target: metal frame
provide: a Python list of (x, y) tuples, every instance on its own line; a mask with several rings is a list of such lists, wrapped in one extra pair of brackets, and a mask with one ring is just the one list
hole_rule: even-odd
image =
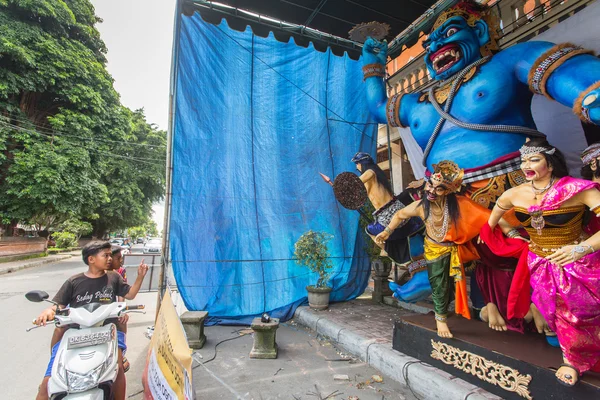
[(169, 267), (170, 263), (170, 224), (172, 197), (172, 172), (173, 170), (172, 151), (174, 131), (174, 112), (176, 103), (177, 85), (177, 65), (179, 46), (179, 38), (181, 26), (181, 17), (183, 0), (176, 0), (174, 20), (174, 28), (171, 69), (171, 76), (169, 100), (169, 122), (167, 134), (166, 184), (165, 203), (165, 209), (162, 240), (162, 255), (163, 255), (159, 277), (159, 288), (157, 296), (156, 319), (159, 312), (166, 285), (165, 284), (166, 271)]
[[(198, 8), (214, 10), (224, 15), (228, 15), (246, 20), (250, 22), (256, 22), (274, 29), (278, 29), (282, 31), (287, 31), (291, 34), (305, 37), (309, 39), (316, 39), (328, 45), (333, 45), (353, 51), (356, 51), (362, 48), (362, 44), (317, 30), (304, 25), (300, 25), (279, 20), (274, 18), (216, 2), (204, 0), (186, 0)], [(185, 0), (177, 0), (180, 3)]]

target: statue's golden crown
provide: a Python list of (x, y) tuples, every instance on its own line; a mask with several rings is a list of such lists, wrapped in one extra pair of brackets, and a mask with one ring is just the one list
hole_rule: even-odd
[(430, 175), (430, 180), (436, 182), (440, 184), (444, 184), (452, 192), (458, 192), (461, 187), (464, 174), (464, 170), (460, 168), (457, 164), (451, 161), (445, 160), (433, 165), (434, 170), (431, 176)]
[(474, 26), (477, 20), (482, 19), (486, 13), (485, 9), (482, 10), (480, 5), (474, 2), (463, 1), (445, 11), (441, 13), (435, 22), (433, 26), (432, 31), (437, 29), (449, 19), (453, 17), (458, 16), (463, 17), (469, 26)]
[(490, 37), (490, 41), (481, 47), (482, 55), (489, 55), (499, 50), (497, 43), (499, 25), (496, 17), (487, 6), (480, 4), (473, 0), (464, 0), (440, 14), (432, 27), (431, 32), (435, 31), (451, 18), (458, 16), (462, 17), (466, 21), (469, 26), (474, 27), (479, 20), (484, 20), (488, 26), (488, 30)]

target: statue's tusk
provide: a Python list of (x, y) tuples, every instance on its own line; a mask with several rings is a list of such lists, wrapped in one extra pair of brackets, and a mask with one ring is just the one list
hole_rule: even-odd
[(583, 104), (584, 106), (588, 106), (593, 103), (597, 99), (597, 95), (593, 94), (588, 96), (584, 99)]

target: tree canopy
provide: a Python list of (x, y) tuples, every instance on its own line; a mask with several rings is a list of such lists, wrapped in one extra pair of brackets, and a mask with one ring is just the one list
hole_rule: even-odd
[(0, 140), (0, 189), (4, 195), (0, 199), (0, 216), (3, 224), (14, 225), (19, 222), (37, 226), (41, 230), (56, 228), (66, 221), (85, 220), (92, 224), (96, 235), (100, 236), (109, 230), (125, 228), (144, 224), (150, 216), (152, 203), (161, 199), (164, 193), (166, 133), (146, 121), (143, 109), (132, 111), (122, 105), (106, 67), (106, 48), (94, 24), (101, 22), (89, 0), (0, 0)]

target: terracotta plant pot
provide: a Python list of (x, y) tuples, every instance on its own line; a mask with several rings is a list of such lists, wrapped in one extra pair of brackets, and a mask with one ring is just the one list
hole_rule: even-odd
[(329, 287), (324, 287), (318, 288), (314, 286), (307, 286), (309, 306), (313, 309), (318, 310), (323, 310), (328, 308), (329, 304), (330, 293), (333, 289)]

